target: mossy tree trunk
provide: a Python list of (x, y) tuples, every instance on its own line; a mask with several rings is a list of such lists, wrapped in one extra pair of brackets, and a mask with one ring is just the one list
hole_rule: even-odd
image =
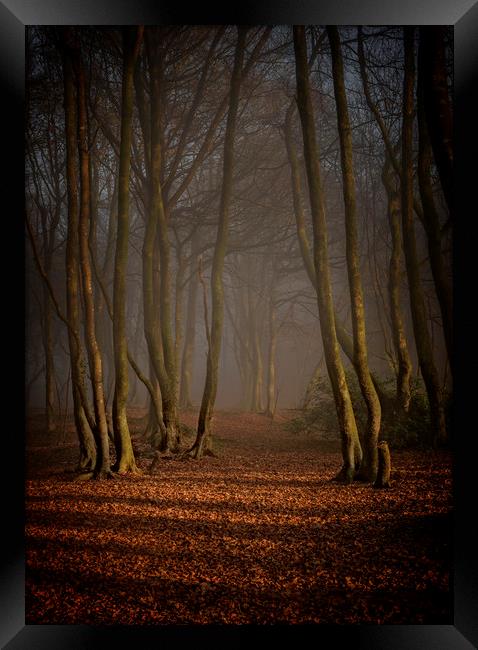
[(79, 49), (77, 49), (75, 59), (77, 82), (78, 122), (78, 142), (80, 166), (80, 210), (78, 227), (79, 239), (80, 264), (83, 291), (85, 326), (85, 339), (88, 355), (96, 427), (95, 431), (97, 451), (96, 463), (94, 471), (96, 477), (104, 477), (110, 474), (110, 464), (108, 434), (108, 427), (106, 415), (103, 382), (102, 360), (96, 337), (95, 314), (93, 282), (89, 248), (91, 195), (90, 186), (90, 162), (86, 90), (86, 82)]
[(302, 128), (303, 140), (314, 236), (314, 261), (319, 317), (326, 364), (333, 391), (341, 437), (343, 466), (336, 479), (351, 483), (362, 461), (362, 453), (353, 408), (342, 362), (340, 357), (339, 346), (336, 333), (333, 300), (331, 287), (327, 245), (327, 231), (324, 198), (322, 188), (319, 152), (316, 140), (314, 112), (311, 95), (307, 57), (306, 35), (304, 26), (293, 26), (297, 88), (297, 99)]
[(232, 194), (235, 130), (239, 101), (241, 81), (241, 73), (243, 64), (247, 27), (239, 26), (229, 97), (229, 104), (224, 145), (223, 177), (220, 204), (218, 228), (213, 257), (211, 276), (212, 317), (209, 348), (207, 358), (206, 378), (198, 421), (197, 434), (194, 444), (190, 451), (195, 458), (199, 458), (205, 453), (212, 453), (211, 421), (217, 390), (219, 364), (224, 315), (223, 274), (224, 261), (227, 245), (230, 203)]
[(129, 220), (129, 194), (133, 101), (133, 79), (134, 69), (142, 38), (143, 27), (124, 27), (123, 32), (123, 61), (120, 150), (118, 190), (118, 219), (114, 274), (113, 313), (113, 336), (115, 363), (115, 390), (113, 406), (113, 422), (117, 460), (114, 469), (121, 473), (138, 471), (136, 465), (127, 418), (128, 378), (128, 359), (126, 335), (126, 271), (128, 252)]
[(388, 285), (388, 291), (390, 310), (390, 321), (397, 364), (396, 395), (396, 406), (399, 411), (408, 412), (411, 398), (411, 391), (410, 387), (412, 368), (402, 315), (400, 294), (401, 274), (402, 241), (401, 232), (400, 194), (397, 188), (394, 174), (388, 156), (381, 175), (387, 197), (387, 210), (391, 236), (391, 251), (389, 264)]
[(68, 224), (66, 247), (66, 290), (67, 318), (70, 325), (68, 329), (74, 413), (75, 424), (79, 439), (80, 453), (78, 468), (82, 471), (93, 471), (96, 465), (96, 448), (93, 432), (95, 425), (94, 419), (87, 402), (85, 384), (85, 369), (79, 334), (79, 318), (80, 314), (79, 295), (79, 236), (78, 231), (79, 221), (78, 198), (77, 151), (77, 138), (76, 133), (77, 117), (73, 63), (71, 48), (72, 35), (71, 28), (63, 28), (61, 33), (62, 41), (65, 123), (66, 169)]
[[(294, 104), (291, 104), (287, 112), (284, 127), (285, 140), (290, 168), (294, 213), (299, 246), (305, 269), (313, 287), (317, 290), (317, 281), (313, 257), (311, 251), (306, 229), (302, 196), (300, 166), (292, 132), (292, 119)], [(344, 353), (353, 365), (354, 359), (354, 348), (352, 339), (339, 319), (337, 314), (334, 310), (335, 327), (337, 339)], [(370, 374), (376, 391), (379, 397), (382, 408), (387, 405), (388, 401), (387, 397), (374, 374)]]
[[(167, 434), (166, 447), (172, 451), (176, 451), (179, 443), (178, 398), (178, 388), (175, 346), (171, 328), (171, 300), (170, 251), (166, 214), (163, 199), (161, 181), (161, 156), (162, 146), (161, 123), (161, 85), (162, 75), (161, 54), (157, 28), (147, 28), (146, 39), (150, 76), (151, 111), (150, 134), (150, 173), (148, 213), (143, 248), (143, 290), (145, 335), (153, 367), (161, 390), (162, 406), (162, 415)], [(159, 252), (159, 277), (156, 273), (156, 256)], [(159, 292), (159, 315), (156, 297)]]
[(402, 150), (402, 179), (401, 187), (402, 221), (403, 241), (409, 289), (412, 320), (418, 359), (427, 393), (430, 411), (431, 425), (430, 442), (434, 445), (445, 442), (447, 437), (445, 419), (440, 386), (438, 375), (434, 362), (424, 298), (419, 271), (419, 261), (414, 228), (413, 207), (413, 156), (412, 152), (414, 109), (414, 87), (415, 73), (414, 50), (414, 27), (404, 27), (405, 67), (403, 97)]
[(334, 89), (337, 111), (337, 118), (340, 146), (344, 205), (345, 209), (346, 255), (351, 305), (354, 352), (353, 362), (362, 395), (367, 408), (367, 422), (364, 434), (363, 459), (359, 473), (359, 477), (372, 483), (376, 477), (378, 463), (377, 446), (381, 423), (381, 406), (369, 371), (366, 333), (365, 312), (360, 268), (359, 245), (357, 226), (356, 190), (352, 148), (352, 137), (345, 86), (342, 53), (338, 28), (330, 25), (327, 29), (331, 51)]

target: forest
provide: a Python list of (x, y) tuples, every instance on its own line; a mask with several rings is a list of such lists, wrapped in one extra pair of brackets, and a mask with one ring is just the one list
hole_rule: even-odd
[(25, 208), (26, 314), (25, 400), (26, 410), (26, 623), (87, 624), (452, 623), (451, 573), (453, 346), (452, 240), (453, 106), (453, 29), (445, 26), (172, 25), (168, 26), (31, 26), (26, 31)]

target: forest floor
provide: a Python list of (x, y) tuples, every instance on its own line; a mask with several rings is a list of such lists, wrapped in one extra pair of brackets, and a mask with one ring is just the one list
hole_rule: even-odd
[[(154, 475), (147, 472), (151, 462), (141, 438), (139, 413), (132, 413), (132, 429), (143, 475), (118, 477), (112, 480), (75, 482), (73, 470), (79, 454), (71, 424), (66, 426), (66, 433), (45, 435), (39, 415), (27, 422), (26, 489), (26, 624), (254, 624), (289, 623), (452, 624), (452, 600), (450, 587), (452, 487), (451, 458), (449, 452), (392, 451), (392, 488), (383, 491), (357, 482), (347, 487), (330, 481), (342, 465), (338, 443), (310, 433), (294, 433), (283, 426), (291, 412), (280, 413), (274, 423), (262, 416), (219, 411), (214, 418), (217, 457), (198, 460), (163, 459)], [(196, 414), (184, 413), (181, 420), (193, 428)]]

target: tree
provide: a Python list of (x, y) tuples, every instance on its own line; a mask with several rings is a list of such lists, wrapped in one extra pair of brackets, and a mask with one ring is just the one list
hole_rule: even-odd
[(446, 67), (445, 40), (447, 27), (443, 26), (420, 27), (420, 48), (421, 88), (424, 112), (434, 156), (437, 165), (441, 183), (450, 214), (452, 209), (453, 173), (453, 122)]
[(76, 48), (74, 62), (76, 70), (77, 82), (78, 122), (78, 139), (80, 170), (80, 194), (79, 237), (80, 267), (81, 271), (84, 303), (85, 327), (85, 338), (88, 356), (92, 387), (93, 402), (96, 424), (95, 430), (96, 438), (96, 462), (94, 470), (95, 476), (102, 478), (110, 475), (110, 462), (107, 424), (103, 382), (102, 360), (96, 336), (95, 309), (93, 287), (93, 276), (91, 267), (89, 245), (91, 193), (90, 188), (90, 178), (91, 174), (89, 150), (90, 146), (88, 128), (85, 73), (81, 60), (80, 50)]
[(70, 325), (68, 330), (72, 378), (72, 384), (75, 422), (80, 444), (80, 453), (79, 470), (93, 471), (96, 466), (96, 448), (93, 433), (96, 425), (86, 397), (85, 376), (85, 364), (79, 334), (79, 262), (78, 258), (79, 244), (79, 223), (76, 152), (77, 148), (76, 126), (77, 122), (73, 60), (71, 50), (72, 28), (64, 28), (61, 33), (61, 43), (63, 59), (65, 125), (66, 159), (66, 173), (68, 204), (68, 233), (66, 247), (66, 278), (67, 318)]
[(438, 376), (434, 362), (423, 293), (420, 280), (418, 256), (414, 228), (413, 207), (413, 163), (412, 152), (414, 109), (414, 84), (415, 74), (414, 51), (414, 27), (404, 27), (405, 66), (403, 94), (401, 200), (403, 241), (409, 289), (411, 310), (415, 340), (420, 367), (427, 392), (430, 410), (431, 424), (431, 442), (435, 445), (446, 441), (446, 426), (440, 386)]
[(359, 246), (357, 228), (357, 216), (355, 180), (352, 151), (352, 139), (344, 79), (343, 64), (339, 32), (337, 27), (329, 26), (327, 31), (331, 48), (334, 87), (337, 110), (337, 124), (339, 133), (345, 214), (346, 246), (346, 253), (352, 316), (354, 351), (354, 364), (360, 387), (367, 409), (367, 423), (363, 443), (364, 454), (360, 474), (363, 479), (372, 482), (376, 479), (378, 463), (377, 446), (381, 420), (381, 406), (370, 373), (368, 361), (364, 305), (359, 256)]
[(238, 30), (238, 36), (231, 80), (227, 121), (224, 146), (223, 176), (219, 220), (213, 260), (211, 279), (212, 317), (209, 348), (207, 358), (206, 378), (199, 416), (196, 440), (190, 451), (195, 458), (200, 458), (203, 454), (212, 452), (211, 425), (211, 419), (217, 391), (218, 372), (224, 314), (223, 280), (222, 275), (227, 243), (228, 227), (233, 175), (234, 137), (239, 101), (241, 78), (241, 71), (243, 63), (247, 28), (240, 26)]
[(388, 290), (392, 336), (397, 363), (396, 390), (396, 405), (399, 411), (408, 412), (411, 396), (410, 384), (412, 368), (403, 321), (400, 296), (401, 260), (402, 239), (401, 231), (400, 193), (396, 186), (396, 182), (391, 167), (390, 159), (386, 155), (386, 161), (383, 168), (382, 179), (387, 195), (387, 212), (391, 235), (391, 250), (388, 277)]
[(115, 362), (115, 391), (113, 409), (113, 423), (117, 458), (115, 469), (120, 473), (137, 471), (128, 424), (126, 408), (128, 393), (128, 367), (125, 313), (126, 289), (126, 265), (128, 253), (129, 194), (133, 97), (133, 73), (143, 34), (142, 26), (135, 28), (123, 28), (123, 59), (120, 154), (118, 190), (118, 221), (114, 273), (113, 320), (113, 335)]
[[(451, 365), (453, 349), (453, 325), (452, 296), (450, 282), (446, 272), (442, 250), (442, 230), (434, 196), (431, 174), (433, 155), (430, 137), (430, 126), (434, 131), (436, 157), (441, 163), (440, 176), (447, 201), (451, 204), (451, 192), (450, 183), (452, 171), (451, 129), (448, 102), (448, 93), (442, 53), (437, 54), (438, 67), (433, 61), (433, 52), (429, 52), (433, 45), (437, 46), (441, 43), (432, 37), (430, 45), (430, 31), (421, 27), (418, 54), (417, 111), (419, 140), (418, 161), (417, 169), (421, 200), (423, 208), (423, 222), (426, 232), (430, 264), (440, 308), (447, 352)], [(429, 28), (434, 32), (437, 28)]]
[(324, 200), (321, 180), (320, 159), (315, 133), (314, 112), (310, 89), (305, 30), (304, 26), (294, 26), (294, 45), (296, 66), (297, 100), (302, 127), (303, 140), (314, 236), (314, 263), (317, 282), (317, 295), (319, 315), (326, 364), (334, 395), (342, 443), (343, 466), (337, 478), (348, 483), (352, 482), (362, 460), (362, 452), (358, 436), (358, 432), (344, 370), (340, 356), (335, 325), (333, 299), (331, 289), (327, 247), (327, 230)]

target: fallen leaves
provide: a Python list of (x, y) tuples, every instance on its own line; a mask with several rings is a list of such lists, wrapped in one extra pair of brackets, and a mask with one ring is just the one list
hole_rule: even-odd
[[(66, 457), (74, 467), (75, 446), (31, 448), (29, 452), (29, 479), (26, 486), (26, 623), (71, 624), (296, 623), (451, 623), (450, 566), (451, 459), (446, 452), (394, 452), (393, 487), (386, 493), (358, 483), (347, 487), (330, 482), (340, 465), (340, 452), (324, 451), (314, 438), (304, 439), (257, 415), (218, 414), (215, 426), (220, 438), (220, 457), (188, 462), (161, 462), (157, 475), (122, 476), (110, 481), (73, 482), (65, 470)], [(149, 461), (139, 457), (139, 466), (145, 469)]]

